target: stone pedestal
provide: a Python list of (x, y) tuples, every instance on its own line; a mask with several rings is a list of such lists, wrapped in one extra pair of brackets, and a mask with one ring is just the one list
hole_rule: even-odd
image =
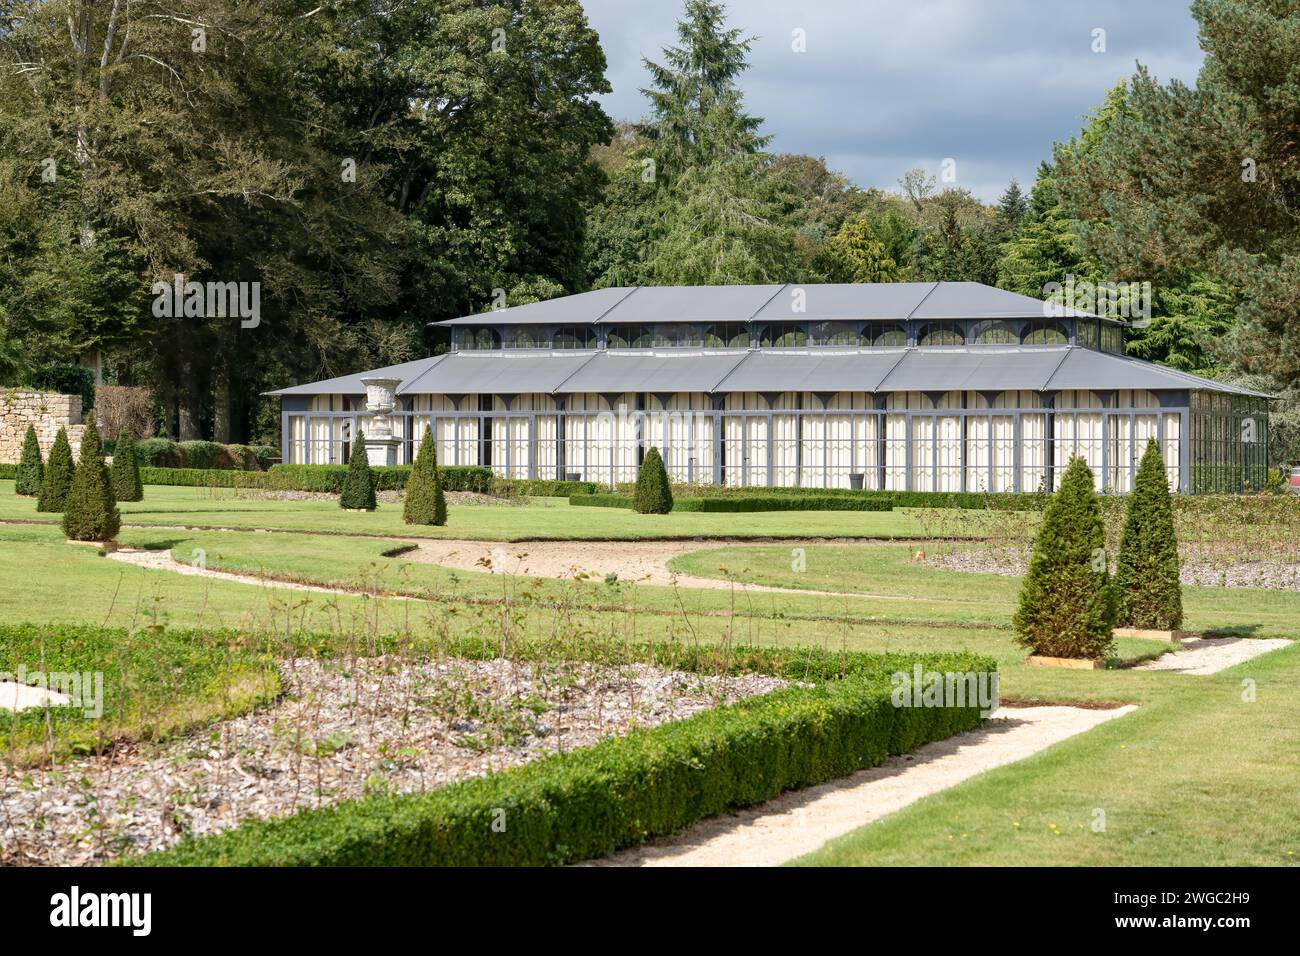
[(372, 439), (367, 435), (365, 445), (365, 451), (368, 462), (372, 467), (386, 467), (398, 464), (398, 451), (401, 443), (399, 439), (392, 438), (382, 439)]
[(365, 451), (369, 464), (373, 467), (386, 467), (398, 464), (398, 456), (401, 439), (394, 437), (391, 414), (396, 405), (396, 389), (401, 383), (400, 379), (376, 377), (362, 379), (362, 384), (366, 387), (367, 409), (372, 416), (365, 429)]

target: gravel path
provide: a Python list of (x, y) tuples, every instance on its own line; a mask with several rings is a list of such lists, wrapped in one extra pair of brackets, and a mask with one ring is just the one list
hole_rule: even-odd
[[(835, 592), (786, 588), (678, 574), (667, 569), (667, 561), (676, 556), (709, 548), (754, 542), (710, 541), (630, 542), (572, 541), (509, 543), (448, 539), (432, 541), (408, 541), (417, 548), (400, 556), (402, 560), (439, 565), (465, 571), (514, 574), (567, 580), (582, 572), (599, 582), (612, 572), (618, 580), (665, 586), (673, 583), (686, 588), (735, 589), (739, 592), (760, 592), (841, 597), (889, 597), (858, 592)], [(332, 594), (347, 594), (353, 591), (199, 567), (175, 560), (168, 550), (121, 549), (108, 553), (108, 558), (141, 567), (259, 586)]]
[(159, 745), (123, 745), (100, 757), (79, 758), (50, 769), (14, 770), (0, 764), (0, 865), (94, 865), (121, 855), (163, 848), (189, 834), (204, 835), (231, 828), (246, 819), (274, 817), (379, 792), (416, 793), (523, 763), (548, 753), (573, 750), (636, 727), (650, 727), (787, 685), (782, 679), (760, 675), (713, 676), (679, 672), (642, 664), (619, 667), (582, 662), (523, 664), (505, 660), (473, 661), (453, 658), (419, 662), (374, 657), (355, 662), (286, 661), (281, 667), (286, 695), (278, 703)]
[(585, 864), (603, 866), (776, 866), (818, 849), (828, 841), (990, 769), (1024, 759), (1056, 743), (1137, 709), (1131, 705), (1107, 710), (1052, 706), (1000, 709), (983, 727), (923, 746), (913, 752), (836, 781), (788, 793), (755, 808), (705, 821), (681, 834)]
[(1286, 639), (1244, 638), (1193, 638), (1182, 641), (1180, 650), (1165, 654), (1154, 660), (1135, 666), (1134, 670), (1167, 671), (1199, 676), (1208, 676), (1259, 656), (1290, 645), (1291, 641)]

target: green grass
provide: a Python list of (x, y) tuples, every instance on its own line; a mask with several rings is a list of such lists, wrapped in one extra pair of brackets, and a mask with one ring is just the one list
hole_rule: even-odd
[[(788, 537), (795, 541), (700, 549), (672, 563), (682, 573), (810, 590), (852, 591), (853, 597), (658, 587), (626, 583), (542, 581), (448, 570), (383, 554), (412, 537), (394, 505), (368, 516), (342, 513), (333, 503), (252, 500), (187, 488), (147, 488), (145, 503), (123, 506), (127, 523), (167, 526), (123, 529), (124, 546), (163, 550), (188, 563), (201, 548), (209, 567), (368, 591), (343, 595), (304, 593), (133, 567), (64, 542), (53, 516), (35, 516), (30, 501), (12, 496), (12, 482), (0, 482), (0, 518), (41, 519), (41, 523), (0, 523), (0, 620), (108, 624), (142, 635), (150, 627), (232, 627), (255, 633), (327, 632), (336, 645), (380, 633), (414, 632), (495, 639), (504, 633), (543, 640), (562, 633), (629, 641), (722, 642), (880, 652), (976, 652), (998, 660), (1003, 696), (1037, 701), (1139, 703), (1138, 712), (920, 802), (828, 847), (816, 860), (837, 863), (1289, 863), (1300, 824), (1292, 795), (1300, 750), (1300, 648), (1288, 649), (1211, 678), (1121, 669), (1085, 672), (1026, 667), (1008, 624), (1020, 582), (1013, 578), (952, 572), (912, 563), (917, 543), (804, 543), (820, 533), (870, 537), (953, 534), (964, 525), (910, 512), (647, 516), (585, 508), (580, 516), (552, 498), (521, 506), (453, 506), (450, 526), (421, 532), (487, 540), (540, 538), (665, 536)], [(1300, 637), (1300, 595), (1279, 591), (1185, 588), (1189, 628), (1250, 635)], [(1121, 659), (1136, 661), (1162, 649), (1157, 643), (1118, 641)], [(289, 529), (282, 534), (185, 529), (194, 526)], [(1240, 702), (1243, 677), (1258, 680), (1258, 703)], [(1093, 808), (1107, 811), (1107, 833), (1090, 831)], [(793, 571), (794, 547), (804, 548), (805, 571)], [(434, 598), (403, 602), (394, 593)]]
[[(531, 499), (527, 504), (452, 505), (446, 527), (410, 526), (403, 522), (400, 504), (383, 504), (372, 514), (345, 513), (335, 500), (319, 501), (275, 500), (235, 490), (148, 485), (142, 502), (120, 503), (124, 525), (224, 528), (258, 528), (346, 534), (512, 541), (586, 539), (629, 540), (709, 537), (716, 538), (921, 538), (927, 533), (922, 519), (911, 512), (788, 512), (741, 514), (695, 514), (641, 515), (620, 509), (571, 508), (564, 498)], [(56, 524), (59, 516), (35, 512), (35, 500), (14, 495), (12, 480), (0, 481), (0, 521), (32, 520)]]
[[(1138, 711), (1056, 745), (1031, 758), (975, 777), (834, 841), (798, 863), (816, 865), (1057, 865), (1120, 866), (1293, 865), (1300, 861), (1300, 807), (1293, 792), (1300, 777), (1300, 646), (1293, 646), (1210, 677), (1130, 673), (1129, 691), (1143, 703)], [(1255, 681), (1256, 701), (1243, 700), (1243, 680)], [(1105, 832), (1093, 832), (1098, 810), (1104, 813)]]
[[(911, 562), (915, 548), (904, 545), (826, 545), (809, 545), (805, 549), (806, 571), (792, 571), (790, 548), (767, 546), (730, 547), (696, 552), (673, 559), (668, 566), (683, 573), (708, 577), (729, 577), (741, 581), (788, 588), (829, 589), (908, 598), (927, 619), (962, 621), (1009, 621), (1019, 591), (1020, 577), (950, 571)], [(1300, 638), (1300, 593), (1282, 590), (1199, 587), (1183, 588), (1186, 630), (1227, 635)]]

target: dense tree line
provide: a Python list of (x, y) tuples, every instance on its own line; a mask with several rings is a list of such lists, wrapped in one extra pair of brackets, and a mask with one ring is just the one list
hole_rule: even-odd
[[(1151, 323), (1129, 330), (1130, 354), (1291, 394), (1300, 386), (1296, 95), (1289, 70), (1300, 58), (1300, 5), (1293, 0), (1195, 0), (1207, 62), (1195, 87), (1158, 83), (1143, 70), (1108, 93), (1075, 139), (1056, 145), (1027, 192), (1014, 180), (992, 206), (920, 169), (903, 172), (896, 189), (861, 188), (814, 156), (774, 153), (762, 119), (746, 111), (740, 86), (753, 42), (713, 0), (686, 0), (674, 44), (646, 63), (645, 118), (614, 124), (594, 99), (608, 89), (603, 51), (577, 0), (341, 0), (334, 2), (0, 0), (0, 380), (17, 381), (32, 367), (102, 354), (110, 381), (154, 386), (166, 428), (178, 436), (276, 440), (276, 405), (257, 397), (266, 388), (409, 359), (443, 347), (427, 322), (602, 286), (673, 283), (973, 280), (1044, 298), (1051, 283), (1147, 281), (1153, 286)], [(178, 273), (196, 280), (259, 280), (261, 323), (153, 315), (151, 285)], [(1290, 443), (1288, 403), (1278, 418), (1281, 455)]]

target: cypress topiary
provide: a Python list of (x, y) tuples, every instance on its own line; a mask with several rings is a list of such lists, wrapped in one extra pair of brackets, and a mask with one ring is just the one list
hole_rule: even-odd
[(447, 523), (447, 509), (436, 459), (436, 445), (430, 428), (426, 426), (420, 448), (406, 484), (404, 503), (404, 523), (441, 526)]
[(364, 431), (358, 430), (355, 440), (352, 445), (348, 468), (340, 494), (340, 506), (345, 509), (374, 511), (377, 504), (373, 478), (365, 449)]
[(71, 450), (65, 429), (60, 428), (58, 432), (43, 474), (37, 505), (37, 512), (62, 512), (72, 483), (74, 472), (74, 464)]
[(1157, 442), (1150, 440), (1140, 464), (1128, 502), (1117, 561), (1116, 584), (1120, 625), (1134, 628), (1172, 630), (1179, 628), (1182, 622), (1180, 567), (1172, 504), (1163, 458)]
[(114, 451), (114, 459), (110, 471), (110, 478), (113, 495), (117, 501), (139, 501), (143, 499), (143, 490), (133, 438), (129, 432), (123, 431), (119, 436)]
[(44, 469), (39, 444), (34, 427), (29, 424), (25, 436), (15, 482), (15, 493), (24, 496), (35, 496), (39, 494)]
[(1069, 463), (1059, 488), (1046, 505), (1013, 621), (1017, 641), (1037, 655), (1082, 659), (1105, 660), (1113, 645), (1115, 599), (1106, 561), (1104, 526), (1092, 472), (1083, 458), (1075, 457)]
[(104, 466), (102, 447), (93, 419), (86, 427), (82, 440), (79, 461), (74, 473), (64, 510), (63, 527), (67, 539), (79, 541), (107, 541), (114, 538), (120, 527), (120, 517), (113, 494), (108, 469)]
[(639, 514), (668, 514), (673, 508), (673, 499), (669, 481), (663, 461), (658, 449), (652, 446), (646, 451), (639, 469), (634, 494), (634, 508)]

